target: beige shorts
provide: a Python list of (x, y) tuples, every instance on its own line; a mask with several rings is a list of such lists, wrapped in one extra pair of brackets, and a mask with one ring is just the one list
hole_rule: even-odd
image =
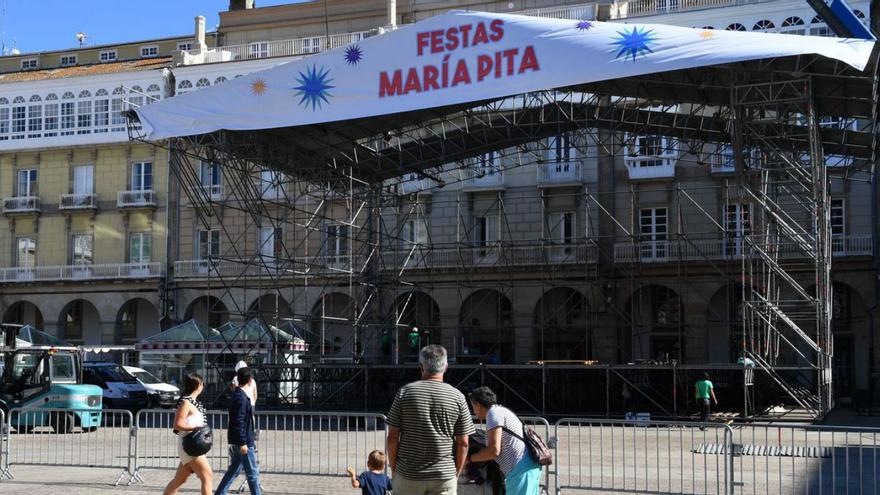
[(393, 491), (395, 495), (456, 495), (457, 491), (457, 484), (458, 480), (454, 478), (447, 480), (412, 480), (405, 478), (396, 472), (392, 480), (394, 489)]

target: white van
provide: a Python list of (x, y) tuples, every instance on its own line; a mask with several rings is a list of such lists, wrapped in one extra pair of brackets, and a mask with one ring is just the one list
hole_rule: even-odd
[(123, 366), (124, 369), (138, 380), (144, 387), (147, 391), (148, 397), (148, 403), (150, 408), (161, 407), (174, 407), (180, 396), (180, 391), (176, 386), (163, 382), (154, 375), (141, 368), (130, 366)]
[(106, 362), (86, 362), (83, 367), (83, 383), (100, 386), (103, 393), (103, 405), (105, 409), (126, 409), (136, 411), (147, 407), (147, 390), (140, 382), (119, 364)]

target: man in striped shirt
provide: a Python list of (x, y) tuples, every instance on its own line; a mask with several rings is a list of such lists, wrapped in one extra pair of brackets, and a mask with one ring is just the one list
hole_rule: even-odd
[(399, 390), (387, 416), (388, 434), (388, 458), (394, 477), (394, 495), (453, 495), (457, 493), (457, 480), (464, 468), (468, 446), (468, 438), (475, 430), (465, 396), (452, 386), (443, 382), (443, 376), (447, 368), (447, 353), (445, 348), (439, 345), (428, 345), (419, 351), (419, 360), (422, 379), (406, 385)]

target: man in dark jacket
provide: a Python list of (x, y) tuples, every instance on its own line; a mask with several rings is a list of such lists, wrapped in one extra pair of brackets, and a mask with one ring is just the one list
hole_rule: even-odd
[(230, 464), (214, 495), (225, 495), (231, 484), (244, 468), (251, 495), (260, 495), (259, 472), (256, 459), (255, 440), (254, 409), (249, 398), (242, 388), (248, 385), (252, 378), (250, 369), (246, 367), (238, 370), (236, 375), (238, 386), (231, 396), (229, 408), (229, 421), (227, 433), (230, 455)]

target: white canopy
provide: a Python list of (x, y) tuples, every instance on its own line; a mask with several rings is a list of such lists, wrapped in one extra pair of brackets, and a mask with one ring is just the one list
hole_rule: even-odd
[(250, 130), (297, 126), (390, 114), (496, 98), (521, 93), (660, 72), (750, 60), (812, 54), (839, 60), (861, 71), (866, 67), (874, 42), (862, 40), (687, 28), (637, 23), (626, 24), (540, 18), (492, 13), (454, 11), (340, 48), (136, 109), (148, 139), (155, 140), (172, 137), (202, 134), (220, 130)]

